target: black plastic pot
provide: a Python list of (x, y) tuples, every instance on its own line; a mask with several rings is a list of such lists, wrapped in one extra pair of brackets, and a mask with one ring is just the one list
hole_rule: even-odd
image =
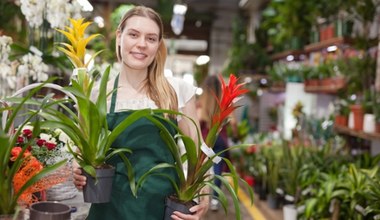
[(71, 218), (71, 207), (67, 205), (61, 203), (50, 201), (47, 201), (43, 202), (38, 202), (31, 205), (29, 209), (30, 209), (30, 220), (70, 220)]
[(112, 188), (113, 179), (115, 174), (115, 168), (111, 166), (107, 167), (109, 168), (102, 168), (96, 169), (96, 179), (87, 173), (83, 171), (84, 175), (88, 178), (86, 184), (83, 188), (83, 192), (84, 202), (91, 203), (106, 203), (110, 201)]
[(198, 204), (197, 203), (193, 201), (187, 202), (189, 203), (184, 203), (178, 200), (176, 197), (171, 196), (166, 198), (164, 220), (170, 220), (172, 219), (171, 216), (175, 210), (185, 214), (194, 214), (188, 210), (193, 206)]
[(270, 193), (267, 195), (267, 199), (268, 205), (271, 209), (278, 209), (280, 206), (280, 200), (281, 198), (276, 194)]

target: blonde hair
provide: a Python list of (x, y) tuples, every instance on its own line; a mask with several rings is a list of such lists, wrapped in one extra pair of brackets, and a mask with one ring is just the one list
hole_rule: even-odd
[[(178, 111), (178, 102), (175, 90), (173, 88), (165, 77), (164, 74), (164, 66), (166, 61), (167, 53), (167, 49), (163, 37), (163, 23), (159, 14), (152, 9), (144, 6), (136, 6), (128, 11), (122, 18), (118, 28), (121, 33), (125, 27), (126, 21), (130, 18), (134, 16), (139, 16), (148, 18), (154, 21), (158, 26), (160, 31), (159, 36), (159, 47), (155, 57), (152, 63), (148, 67), (148, 76), (145, 82), (144, 88), (147, 88), (147, 92), (149, 97), (154, 101), (158, 108), (164, 109), (168, 109)], [(119, 62), (122, 61), (121, 53), (121, 49), (119, 45), (116, 45), (116, 52)]]

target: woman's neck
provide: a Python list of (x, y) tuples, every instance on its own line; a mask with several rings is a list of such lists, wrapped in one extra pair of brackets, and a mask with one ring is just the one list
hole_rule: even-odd
[(121, 71), (119, 78), (119, 86), (122, 86), (131, 87), (138, 90), (142, 88), (143, 84), (147, 77), (147, 69), (141, 70), (132, 69), (128, 68), (122, 68)]

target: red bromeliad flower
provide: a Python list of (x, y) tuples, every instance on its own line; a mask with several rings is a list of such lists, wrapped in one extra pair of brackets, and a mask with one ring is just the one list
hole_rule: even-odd
[(243, 83), (239, 84), (237, 84), (238, 79), (237, 78), (237, 77), (232, 74), (231, 74), (229, 79), (229, 83), (227, 86), (226, 84), (221, 76), (220, 75), (220, 79), (222, 86), (222, 96), (220, 100), (218, 98), (217, 100), (219, 108), (219, 112), (213, 118), (213, 124), (218, 125), (216, 124), (220, 124), (239, 106), (236, 106), (232, 105), (236, 102), (238, 97), (248, 92), (249, 91), (248, 89), (244, 89), (242, 88), (244, 84)]
[(222, 88), (221, 89), (221, 98), (216, 97), (218, 105), (218, 108), (215, 115), (213, 116), (212, 121), (211, 128), (206, 138), (206, 143), (209, 147), (213, 146), (216, 139), (217, 134), (218, 134), (230, 115), (235, 109), (239, 107), (234, 105), (238, 100), (240, 96), (248, 92), (249, 90), (243, 88), (244, 83), (237, 84), (238, 79), (234, 74), (230, 74), (228, 86), (225, 82), (222, 76), (219, 76), (221, 83)]

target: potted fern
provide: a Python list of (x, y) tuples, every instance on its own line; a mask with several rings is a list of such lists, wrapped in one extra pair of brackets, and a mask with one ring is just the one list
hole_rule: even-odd
[[(233, 104), (239, 96), (249, 91), (242, 88), (243, 84), (237, 84), (237, 78), (231, 73), (228, 86), (221, 77), (222, 87), (222, 96), (218, 103), (219, 107), (213, 118), (210, 130), (205, 139), (205, 143), (202, 144), (199, 131), (197, 135), (199, 141), (194, 142), (192, 138), (185, 136), (179, 128), (171, 121), (162, 117), (175, 128), (178, 134), (173, 137), (168, 130), (157, 121), (155, 124), (160, 128), (164, 139), (175, 159), (175, 164), (162, 163), (152, 168), (144, 175), (137, 182), (136, 192), (143, 185), (145, 180), (151, 175), (160, 175), (168, 177), (164, 173), (160, 172), (161, 169), (169, 167), (175, 169), (178, 177), (178, 181), (169, 178), (176, 192), (175, 195), (168, 195), (166, 202), (165, 219), (170, 219), (171, 214), (176, 210), (190, 214), (189, 208), (195, 204), (194, 200), (202, 197), (211, 195), (211, 193), (203, 190), (206, 186), (217, 192), (221, 203), (226, 212), (228, 202), (226, 197), (222, 190), (214, 184), (214, 179), (217, 178), (221, 180), (222, 184), (228, 191), (231, 194), (236, 212), (236, 219), (241, 219), (240, 213), (239, 202), (237, 196), (239, 185), (239, 181), (243, 183), (249, 191), (251, 200), (253, 200), (253, 194), (252, 189), (244, 180), (240, 178), (233, 165), (227, 158), (222, 158), (219, 155), (228, 150), (250, 146), (246, 144), (237, 145), (215, 154), (210, 146), (214, 146), (216, 138), (222, 127), (227, 121), (229, 115), (239, 106), (234, 106)], [(219, 175), (213, 175), (209, 173), (214, 163), (218, 163), (220, 160), (224, 160), (230, 170), (230, 173)], [(158, 113), (165, 113), (179, 115), (183, 117), (188, 117), (181, 113), (168, 110), (160, 110), (153, 110)], [(185, 154), (181, 155), (178, 144), (181, 139), (186, 150)], [(187, 172), (184, 170), (183, 163), (187, 161)], [(153, 122), (156, 120), (151, 116), (146, 117)], [(196, 125), (197, 125), (190, 117), (189, 119)]]

